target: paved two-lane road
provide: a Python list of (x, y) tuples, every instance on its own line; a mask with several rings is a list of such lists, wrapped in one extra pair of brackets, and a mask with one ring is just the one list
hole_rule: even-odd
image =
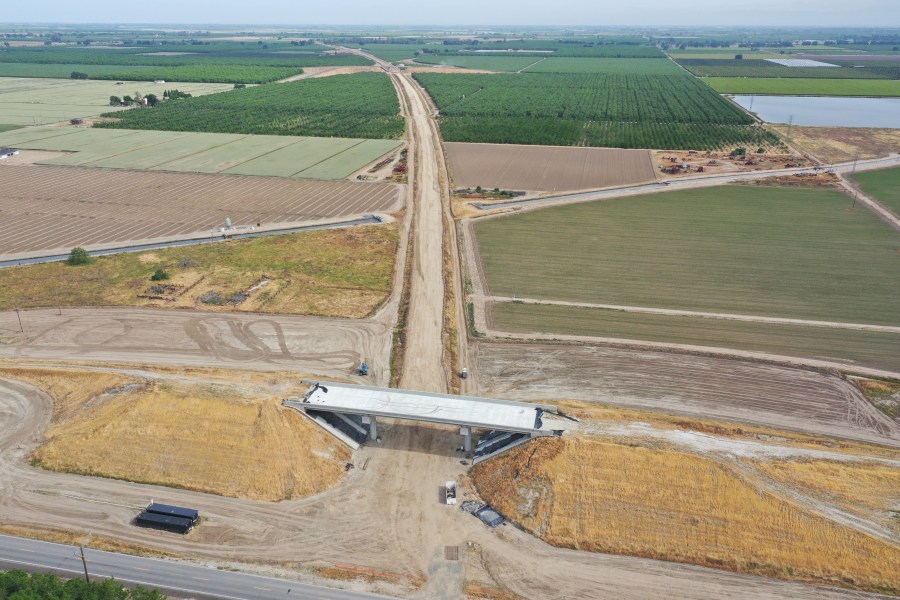
[[(198, 566), (180, 562), (147, 558), (100, 551), (87, 548), (86, 553), (89, 575), (94, 578), (114, 577), (125, 584), (138, 584), (180, 597), (245, 600), (295, 599), (312, 600), (369, 600), (386, 598), (376, 595), (315, 586), (290, 581)], [(78, 547), (0, 535), (0, 570), (20, 569), (29, 571), (50, 572), (67, 578), (84, 576)]]

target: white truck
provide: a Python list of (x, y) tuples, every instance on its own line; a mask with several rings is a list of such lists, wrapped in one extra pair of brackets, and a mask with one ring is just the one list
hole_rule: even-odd
[(450, 480), (446, 481), (445, 488), (445, 501), (447, 505), (455, 505), (457, 502), (457, 481)]

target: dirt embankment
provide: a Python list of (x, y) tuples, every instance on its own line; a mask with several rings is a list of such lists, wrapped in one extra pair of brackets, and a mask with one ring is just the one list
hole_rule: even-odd
[(101, 372), (3, 368), (0, 375), (34, 384), (54, 397), (54, 412), (42, 444), (30, 455), (34, 464), (52, 470), (156, 484), (254, 500), (277, 501), (308, 496), (337, 485), (351, 452), (294, 410), (281, 407), (280, 398), (255, 392), (236, 382), (232, 384), (145, 379)]
[[(481, 495), (506, 515), (551, 544), (576, 549), (641, 556), (698, 564), (737, 571), (894, 593), (900, 592), (900, 578), (893, 566), (900, 562), (900, 546), (834, 522), (758, 488), (723, 462), (680, 451), (643, 446), (640, 442), (612, 443), (600, 439), (571, 437), (535, 441), (475, 467), (471, 473)], [(897, 468), (886, 475), (896, 487), (900, 482)]]

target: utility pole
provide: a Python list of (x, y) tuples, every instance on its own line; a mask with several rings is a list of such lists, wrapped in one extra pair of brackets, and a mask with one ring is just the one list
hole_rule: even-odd
[(790, 139), (791, 130), (792, 126), (793, 115), (790, 115), (789, 120), (787, 133), (786, 138)]
[(81, 559), (83, 563), (85, 580), (89, 585), (90, 581), (88, 571), (84, 549), (84, 545), (80, 546)]
[(859, 152), (858, 149), (855, 155), (854, 161), (852, 169), (851, 176), (855, 175), (855, 173), (859, 156)]
[(20, 332), (24, 332), (24, 328), (23, 328), (21, 319), (20, 315), (19, 310), (18, 308), (15, 308), (15, 313), (16, 311), (18, 321), (20, 326)]

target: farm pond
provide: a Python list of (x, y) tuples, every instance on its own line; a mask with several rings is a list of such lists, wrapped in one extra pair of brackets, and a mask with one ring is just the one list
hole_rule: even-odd
[(834, 97), (736, 95), (733, 100), (744, 108), (753, 112), (765, 122), (783, 124), (791, 122), (795, 125), (832, 127), (900, 128), (900, 98)]

